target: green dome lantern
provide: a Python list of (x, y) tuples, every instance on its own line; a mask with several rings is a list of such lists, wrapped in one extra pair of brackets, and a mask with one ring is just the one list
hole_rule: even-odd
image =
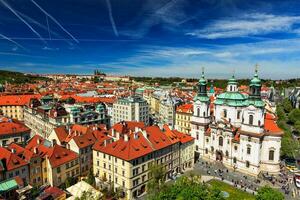
[(202, 74), (200, 79), (199, 80), (199, 85), (207, 85), (207, 82), (204, 75), (204, 70), (202, 70)]
[(256, 67), (254, 77), (252, 78), (250, 82), (250, 86), (261, 86), (261, 81), (258, 77), (258, 71)]
[(228, 84), (235, 85), (237, 84), (237, 80), (235, 78), (234, 73), (231, 78), (228, 80)]
[(198, 94), (195, 96), (194, 101), (199, 100), (203, 102), (205, 102), (209, 101), (209, 98), (207, 94), (207, 80), (205, 79), (204, 72), (204, 68), (202, 68), (202, 74), (200, 80), (198, 82)]
[(251, 99), (255, 98), (257, 99), (261, 99), (261, 81), (258, 76), (258, 65), (256, 65), (254, 77), (251, 79), (250, 84), (250, 93), (249, 98)]

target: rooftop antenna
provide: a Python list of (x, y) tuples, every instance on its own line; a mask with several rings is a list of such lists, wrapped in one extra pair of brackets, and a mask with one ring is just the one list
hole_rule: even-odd
[(255, 72), (257, 75), (259, 65), (257, 63), (255, 66)]
[(232, 74), (232, 78), (235, 78), (235, 69), (233, 67)]

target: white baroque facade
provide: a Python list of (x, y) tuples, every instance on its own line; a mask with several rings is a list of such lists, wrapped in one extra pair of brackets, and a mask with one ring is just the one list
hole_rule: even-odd
[(274, 174), (280, 172), (280, 155), (281, 139), (283, 132), (278, 127), (275, 120), (275, 116), (265, 111), (265, 105), (261, 98), (260, 92), (261, 86), (261, 82), (257, 75), (257, 70), (254, 77), (250, 83), (250, 91), (248, 96), (238, 92), (237, 82), (233, 76), (228, 82), (227, 91), (217, 96), (214, 102), (214, 114), (211, 116), (210, 107), (211, 102), (207, 95), (207, 82), (204, 77), (203, 73), (198, 85), (199, 85), (198, 93), (194, 99), (194, 113), (191, 119), (192, 128), (191, 133), (195, 139), (196, 151), (196, 155), (205, 160), (222, 162), (227, 167), (255, 176), (264, 171)]

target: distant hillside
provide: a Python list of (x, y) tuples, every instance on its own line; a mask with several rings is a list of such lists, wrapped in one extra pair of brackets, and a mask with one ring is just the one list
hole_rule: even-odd
[[(163, 77), (132, 77), (130, 78), (136, 81), (144, 82), (150, 85), (155, 85), (153, 84), (157, 83), (161, 85), (174, 85), (174, 82), (180, 82), (180, 81), (185, 78), (175, 77), (171, 77), (167, 78)], [(262, 79), (262, 83), (265, 85), (269, 87), (269, 86), (273, 85), (275, 88), (280, 89), (291, 87), (300, 86), (300, 79), (277, 80)], [(208, 82), (208, 87), (212, 84), (217, 87), (222, 88), (226, 88), (228, 81), (227, 79), (209, 79)], [(249, 85), (249, 83), (250, 79), (239, 79), (237, 80), (239, 85)], [(187, 82), (194, 82), (199, 80), (200, 79), (186, 78)]]
[(36, 81), (43, 80), (49, 80), (48, 78), (31, 75), (18, 72), (8, 71), (4, 70), (0, 70), (0, 83), (3, 84), (6, 82), (11, 83), (19, 84), (30, 83), (35, 83)]

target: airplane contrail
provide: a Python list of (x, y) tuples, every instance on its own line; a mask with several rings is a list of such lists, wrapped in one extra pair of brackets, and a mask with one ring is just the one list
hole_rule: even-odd
[(45, 41), (37, 31), (28, 23), (11, 7), (8, 3), (3, 0), (0, 0), (1, 3), (7, 8), (18, 18), (34, 33), (36, 34), (34, 35), (37, 35), (40, 39), (42, 41), (45, 43), (46, 43)]
[(115, 35), (118, 37), (119, 36), (118, 31), (116, 27), (116, 25), (113, 17), (111, 5), (110, 0), (106, 0), (107, 5), (109, 14), (110, 21)]
[[(20, 12), (17, 13), (22, 16), (24, 18), (30, 22), (35, 24), (39, 26), (41, 28), (51, 33), (51, 34), (57, 36), (55, 37), (63, 38), (67, 44), (72, 45), (73, 45), (73, 43), (66, 39), (62, 36), (56, 32), (53, 31), (49, 28), (42, 24), (30, 17)], [(46, 40), (46, 38), (43, 39)], [(51, 40), (53, 39), (52, 37)]]
[[(93, 39), (85, 38), (81, 38), (77, 40), (80, 40), (78, 41), (93, 42), (132, 42), (137, 40), (123, 39), (116, 39), (118, 40), (110, 39)], [(25, 37), (14, 37), (10, 39), (17, 40), (30, 40), (34, 41), (35, 40), (39, 40), (39, 38)], [(55, 38), (51, 38), (51, 40), (57, 41), (59, 41), (72, 40), (73, 42), (73, 39), (69, 39)], [(44, 40), (49, 41), (50, 41), (50, 39), (48, 38), (44, 38)], [(0, 39), (1, 41), (1, 37)]]
[(11, 42), (17, 46), (27, 51), (29, 50), (27, 49), (23, 46), (12, 39), (0, 33), (0, 37), (2, 37), (2, 38)]
[(80, 42), (69, 32), (52, 16), (46, 11), (38, 4), (33, 0), (30, 1), (36, 6), (46, 15), (52, 20), (66, 33), (75, 41), (78, 43)]

